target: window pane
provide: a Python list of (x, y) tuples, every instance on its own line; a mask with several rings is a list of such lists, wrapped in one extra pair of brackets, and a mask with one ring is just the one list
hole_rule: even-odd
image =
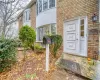
[(48, 8), (48, 0), (43, 0), (43, 10), (49, 9)]
[(38, 0), (37, 2), (37, 16), (38, 14)]
[(27, 21), (27, 10), (26, 12), (26, 17), (25, 15), (26, 19), (25, 21)]
[(50, 27), (46, 26), (44, 28), (44, 35), (48, 35), (50, 33), (49, 28)]
[(39, 13), (42, 12), (42, 0), (39, 0)]
[(28, 20), (30, 20), (30, 10), (28, 10)]
[(84, 31), (81, 31), (81, 36), (84, 37)]
[(49, 8), (55, 7), (55, 0), (49, 0)]
[(51, 26), (51, 33), (52, 35), (56, 34), (56, 26), (57, 25), (53, 24)]
[(84, 19), (82, 19), (81, 21), (81, 25), (80, 27), (81, 29), (80, 28), (81, 32), (81, 37), (84, 37)]
[(84, 25), (84, 20), (85, 19), (81, 20), (81, 25)]
[(81, 25), (81, 31), (84, 31), (84, 25)]
[(42, 41), (43, 37), (43, 28), (38, 28), (38, 30), (39, 36), (38, 34), (39, 38), (39, 41)]
[(25, 12), (23, 15), (23, 19), (24, 23), (26, 19), (25, 15), (27, 14)]

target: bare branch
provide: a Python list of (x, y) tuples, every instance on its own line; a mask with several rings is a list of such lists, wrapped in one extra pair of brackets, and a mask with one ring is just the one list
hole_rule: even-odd
[[(6, 35), (8, 32), (10, 28), (9, 28), (7, 32), (6, 29), (7, 31), (7, 26), (8, 26), (14, 22), (16, 21), (17, 17), (16, 17), (19, 12), (20, 11), (26, 6), (22, 4), (27, 2), (24, 1), (26, 0), (0, 0), (0, 22), (1, 24), (2, 22), (2, 26), (0, 23), (0, 33), (1, 31), (2, 33), (6, 38)], [(27, 1), (28, 1), (29, 0), (27, 0)]]

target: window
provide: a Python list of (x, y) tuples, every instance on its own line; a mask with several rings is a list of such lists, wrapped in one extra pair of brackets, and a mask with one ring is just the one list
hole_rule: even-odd
[(84, 19), (81, 20), (81, 24), (80, 27), (81, 25), (81, 30), (79, 31), (81, 31), (80, 35), (81, 33), (81, 37), (84, 37)]
[(43, 0), (43, 10), (49, 9), (48, 8), (48, 0)]
[(56, 34), (56, 24), (52, 24), (51, 27), (51, 33), (52, 35)]
[(26, 10), (25, 10), (23, 18), (24, 20), (22, 21), (26, 22), (30, 20), (30, 10), (28, 9)]
[(43, 27), (39, 28), (38, 27), (39, 39), (41, 42), (42, 40), (43, 36), (42, 32), (43, 34)]
[(39, 0), (39, 13), (42, 12), (42, 0)]
[(55, 7), (55, 0), (49, 0), (49, 8)]
[(38, 41), (42, 41), (44, 35), (50, 35), (48, 34), (55, 35), (56, 33), (56, 24), (49, 24), (51, 25), (46, 25), (38, 28), (37, 31), (38, 29), (37, 34), (38, 36), (37, 37)]
[(37, 5), (37, 16), (38, 14), (38, 1), (36, 5)]
[[(37, 0), (37, 15), (43, 11), (44, 11), (53, 7), (55, 7), (55, 0)], [(42, 8), (43, 8), (43, 9), (42, 10)]]

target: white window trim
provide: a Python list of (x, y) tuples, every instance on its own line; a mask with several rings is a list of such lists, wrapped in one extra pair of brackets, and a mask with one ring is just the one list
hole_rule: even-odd
[[(28, 19), (29, 19), (30, 15), (30, 9), (27, 9), (25, 10), (23, 16), (24, 14), (23, 19), (24, 24), (25, 22), (29, 22), (30, 20), (26, 20), (26, 16), (27, 18)], [(26, 14), (27, 11), (27, 16)]]

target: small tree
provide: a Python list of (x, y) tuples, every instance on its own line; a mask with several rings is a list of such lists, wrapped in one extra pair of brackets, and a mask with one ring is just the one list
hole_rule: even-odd
[(26, 26), (24, 26), (20, 29), (19, 34), (19, 38), (22, 42), (24, 49), (24, 59), (25, 61), (26, 53), (26, 49), (28, 48), (32, 48), (32, 46), (33, 46), (36, 39), (36, 34), (33, 28), (28, 26), (27, 24)]
[(26, 26), (24, 26), (20, 29), (19, 34), (19, 38), (22, 42), (23, 45), (25, 49), (27, 48), (31, 48), (33, 46), (36, 39), (36, 35), (35, 31), (31, 26), (30, 28), (27, 24)]

